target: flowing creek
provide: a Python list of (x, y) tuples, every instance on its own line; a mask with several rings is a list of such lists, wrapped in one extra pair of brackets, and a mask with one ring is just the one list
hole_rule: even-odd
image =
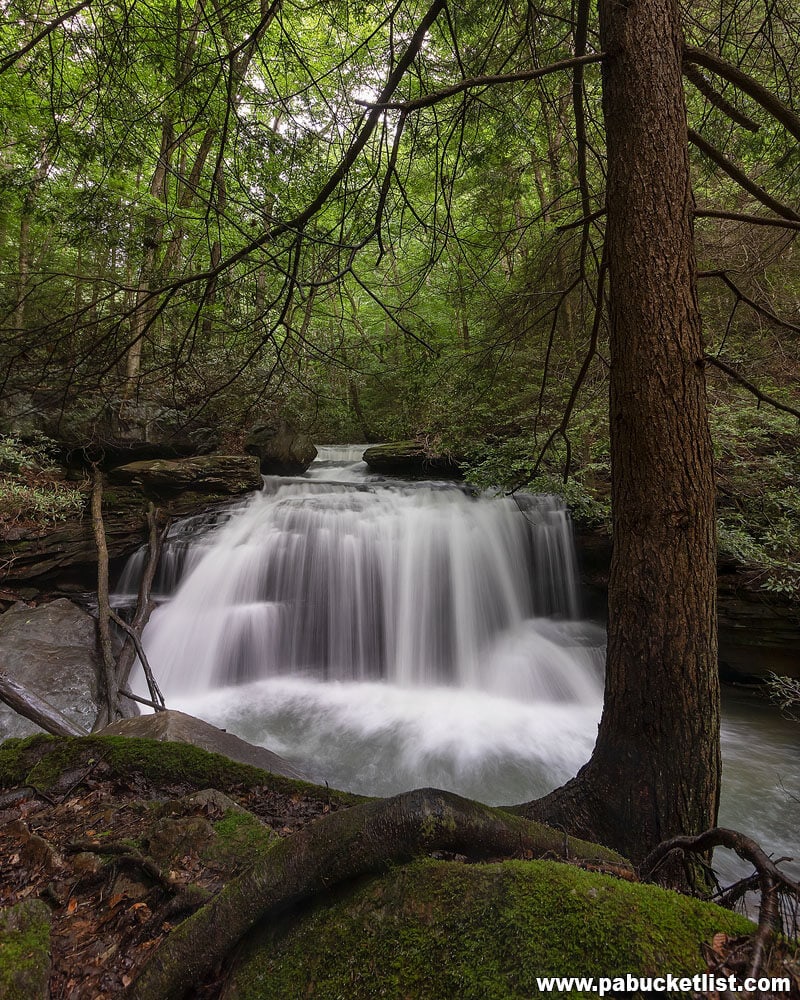
[[(387, 795), (418, 786), (442, 787), (493, 804), (527, 801), (571, 777), (591, 753), (602, 704), (603, 627), (580, 618), (580, 593), (569, 515), (555, 497), (474, 497), (459, 485), (438, 482), (412, 483), (372, 476), (360, 459), (362, 448), (324, 448), (304, 478), (266, 477), (264, 490), (216, 517), (190, 519), (175, 526), (166, 545), (157, 587), (159, 604), (144, 635), (144, 646), (169, 706), (194, 714), (297, 762), (318, 781), (366, 794)], [(797, 855), (800, 824), (800, 730), (772, 707), (740, 694), (725, 693), (722, 737), (724, 768), (720, 823), (751, 835), (776, 856)], [(135, 592), (143, 555), (132, 557), (118, 586), (118, 602)], [(734, 858), (717, 857), (726, 878), (742, 870)]]

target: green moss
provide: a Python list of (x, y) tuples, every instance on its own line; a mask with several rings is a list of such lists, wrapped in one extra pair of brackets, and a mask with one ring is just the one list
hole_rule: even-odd
[(44, 791), (54, 786), (64, 774), (84, 768), (88, 770), (94, 762), (100, 761), (115, 774), (122, 776), (137, 773), (154, 782), (165, 784), (181, 784), (197, 789), (212, 787), (224, 790), (232, 786), (252, 787), (266, 785), (277, 792), (285, 794), (307, 794), (344, 804), (354, 804), (364, 798), (272, 774), (184, 743), (164, 742), (143, 738), (95, 735), (77, 738), (38, 736), (22, 740), (9, 740), (0, 747), (0, 787), (13, 787), (20, 784), (30, 784)]
[(633, 884), (554, 862), (507, 862), (503, 864), (461, 865), (422, 860), (309, 907), (291, 922), (253, 935), (234, 974), (226, 1000), (292, 1000), (300, 995), (311, 1000), (356, 1000), (422, 998), (434, 1000), (529, 1000), (542, 996), (592, 996), (575, 991), (543, 993), (537, 989), (536, 976), (588, 976), (693, 974), (704, 970), (699, 945), (718, 931), (734, 934), (752, 932), (753, 924), (734, 913), (651, 886)]
[(201, 859), (205, 862), (235, 872), (240, 871), (264, 857), (279, 838), (270, 829), (260, 822), (250, 813), (228, 810), (222, 818), (213, 824), (215, 838), (201, 851)]
[(47, 906), (39, 900), (28, 900), (0, 912), (0, 995), (6, 1000), (45, 1000), (49, 996), (48, 983), (50, 964), (50, 915)]

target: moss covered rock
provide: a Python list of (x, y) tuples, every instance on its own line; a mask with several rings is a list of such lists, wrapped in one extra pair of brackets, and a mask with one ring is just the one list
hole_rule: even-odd
[(362, 801), (364, 797), (320, 787), (259, 769), (185, 743), (161, 742), (146, 738), (98, 735), (77, 738), (39, 736), (8, 740), (0, 746), (0, 789), (29, 784), (42, 791), (57, 789), (63, 783), (74, 783), (77, 775), (87, 775), (93, 765), (102, 763), (104, 772), (127, 777), (138, 774), (154, 782), (176, 784), (195, 790), (213, 788), (224, 790), (235, 786), (250, 788), (267, 784), (274, 791), (289, 795), (318, 794), (325, 802), (347, 805)]
[(47, 1000), (49, 993), (51, 921), (49, 908), (40, 900), (30, 899), (5, 909), (0, 909), (0, 996), (7, 1000)]
[(292, 1000), (300, 995), (311, 1000), (358, 1000), (422, 998), (429, 1000), (529, 1000), (541, 996), (574, 998), (593, 995), (575, 990), (543, 993), (537, 986), (537, 976), (689, 975), (706, 971), (699, 945), (720, 931), (734, 935), (753, 931), (753, 924), (737, 914), (653, 886), (630, 883), (563, 864), (545, 861), (466, 865), (424, 860), (317, 902), (282, 925), (253, 932), (237, 962), (224, 995), (225, 1000)]

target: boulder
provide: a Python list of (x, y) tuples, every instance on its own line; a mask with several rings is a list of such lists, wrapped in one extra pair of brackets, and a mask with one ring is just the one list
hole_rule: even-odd
[(262, 483), (257, 461), (251, 456), (214, 454), (173, 460), (160, 459), (134, 462), (111, 469), (108, 479), (113, 483), (136, 486), (146, 494), (154, 496), (169, 495), (188, 490), (205, 493), (224, 493), (235, 495), (262, 488)]
[(266, 475), (277, 475), (294, 476), (304, 473), (317, 455), (317, 450), (308, 436), (295, 430), (285, 421), (277, 421), (256, 426), (250, 431), (244, 447), (246, 454), (258, 456), (261, 472)]
[(450, 455), (432, 453), (425, 445), (416, 440), (412, 440), (372, 446), (366, 449), (363, 455), (364, 462), (374, 471), (385, 474), (421, 477), (439, 476), (461, 478), (460, 463)]
[[(719, 661), (722, 680), (732, 683), (750, 683), (762, 681), (773, 672), (785, 676), (800, 678), (800, 605), (789, 597), (764, 591), (761, 587), (763, 572), (737, 563), (721, 556), (718, 562), (718, 595)], [(584, 614), (596, 619), (603, 619), (606, 615), (608, 579), (611, 557), (611, 537), (601, 526), (584, 524), (575, 520), (575, 540), (581, 578), (584, 588)]]
[(302, 780), (310, 780), (301, 770), (278, 755), (262, 747), (251, 744), (230, 733), (215, 727), (204, 721), (175, 710), (167, 710), (150, 715), (117, 721), (102, 730), (102, 735), (116, 735), (130, 737), (141, 737), (162, 741), (187, 743), (213, 753), (217, 753), (237, 762), (247, 764), (275, 774)]
[[(65, 598), (34, 608), (18, 604), (0, 616), (0, 664), (9, 675), (50, 703), (69, 719), (88, 732), (93, 725), (99, 709), (99, 679), (101, 668), (101, 658), (98, 647), (96, 622), (89, 614)], [(0, 733), (3, 739), (40, 732), (40, 728), (0, 702)]]

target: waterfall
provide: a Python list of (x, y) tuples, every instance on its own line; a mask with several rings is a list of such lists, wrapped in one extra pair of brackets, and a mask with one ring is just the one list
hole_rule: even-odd
[[(600, 688), (597, 651), (603, 636), (579, 619), (579, 596), (570, 521), (562, 501), (550, 496), (476, 497), (460, 484), (390, 482), (368, 475), (357, 451), (323, 448), (309, 475), (292, 479), (266, 477), (263, 491), (209, 521), (190, 519), (172, 529), (156, 588), (167, 599), (155, 613), (144, 637), (147, 654), (165, 693), (196, 693), (286, 675), (330, 681), (382, 681), (406, 687), (441, 685), (490, 691), (515, 697), (584, 702), (597, 700)], [(119, 592), (134, 592), (143, 556), (133, 557), (120, 582)]]
[[(183, 520), (170, 530), (156, 587), (159, 604), (144, 635), (144, 645), (168, 703), (292, 759), (321, 782), (369, 795), (387, 795), (428, 784), (492, 803), (526, 802), (568, 779), (589, 759), (601, 710), (604, 629), (582, 620), (570, 523), (563, 505), (553, 496), (475, 497), (460, 484), (400, 482), (369, 474), (358, 449), (323, 449), (305, 477), (265, 479), (264, 490), (209, 516)], [(798, 808), (788, 791), (800, 783), (795, 729), (761, 705), (759, 720), (729, 704), (722, 731), (725, 766), (721, 820), (746, 831), (779, 854), (795, 854)], [(135, 594), (144, 556), (133, 556), (118, 586), (120, 603)], [(133, 685), (145, 695), (142, 679)]]

